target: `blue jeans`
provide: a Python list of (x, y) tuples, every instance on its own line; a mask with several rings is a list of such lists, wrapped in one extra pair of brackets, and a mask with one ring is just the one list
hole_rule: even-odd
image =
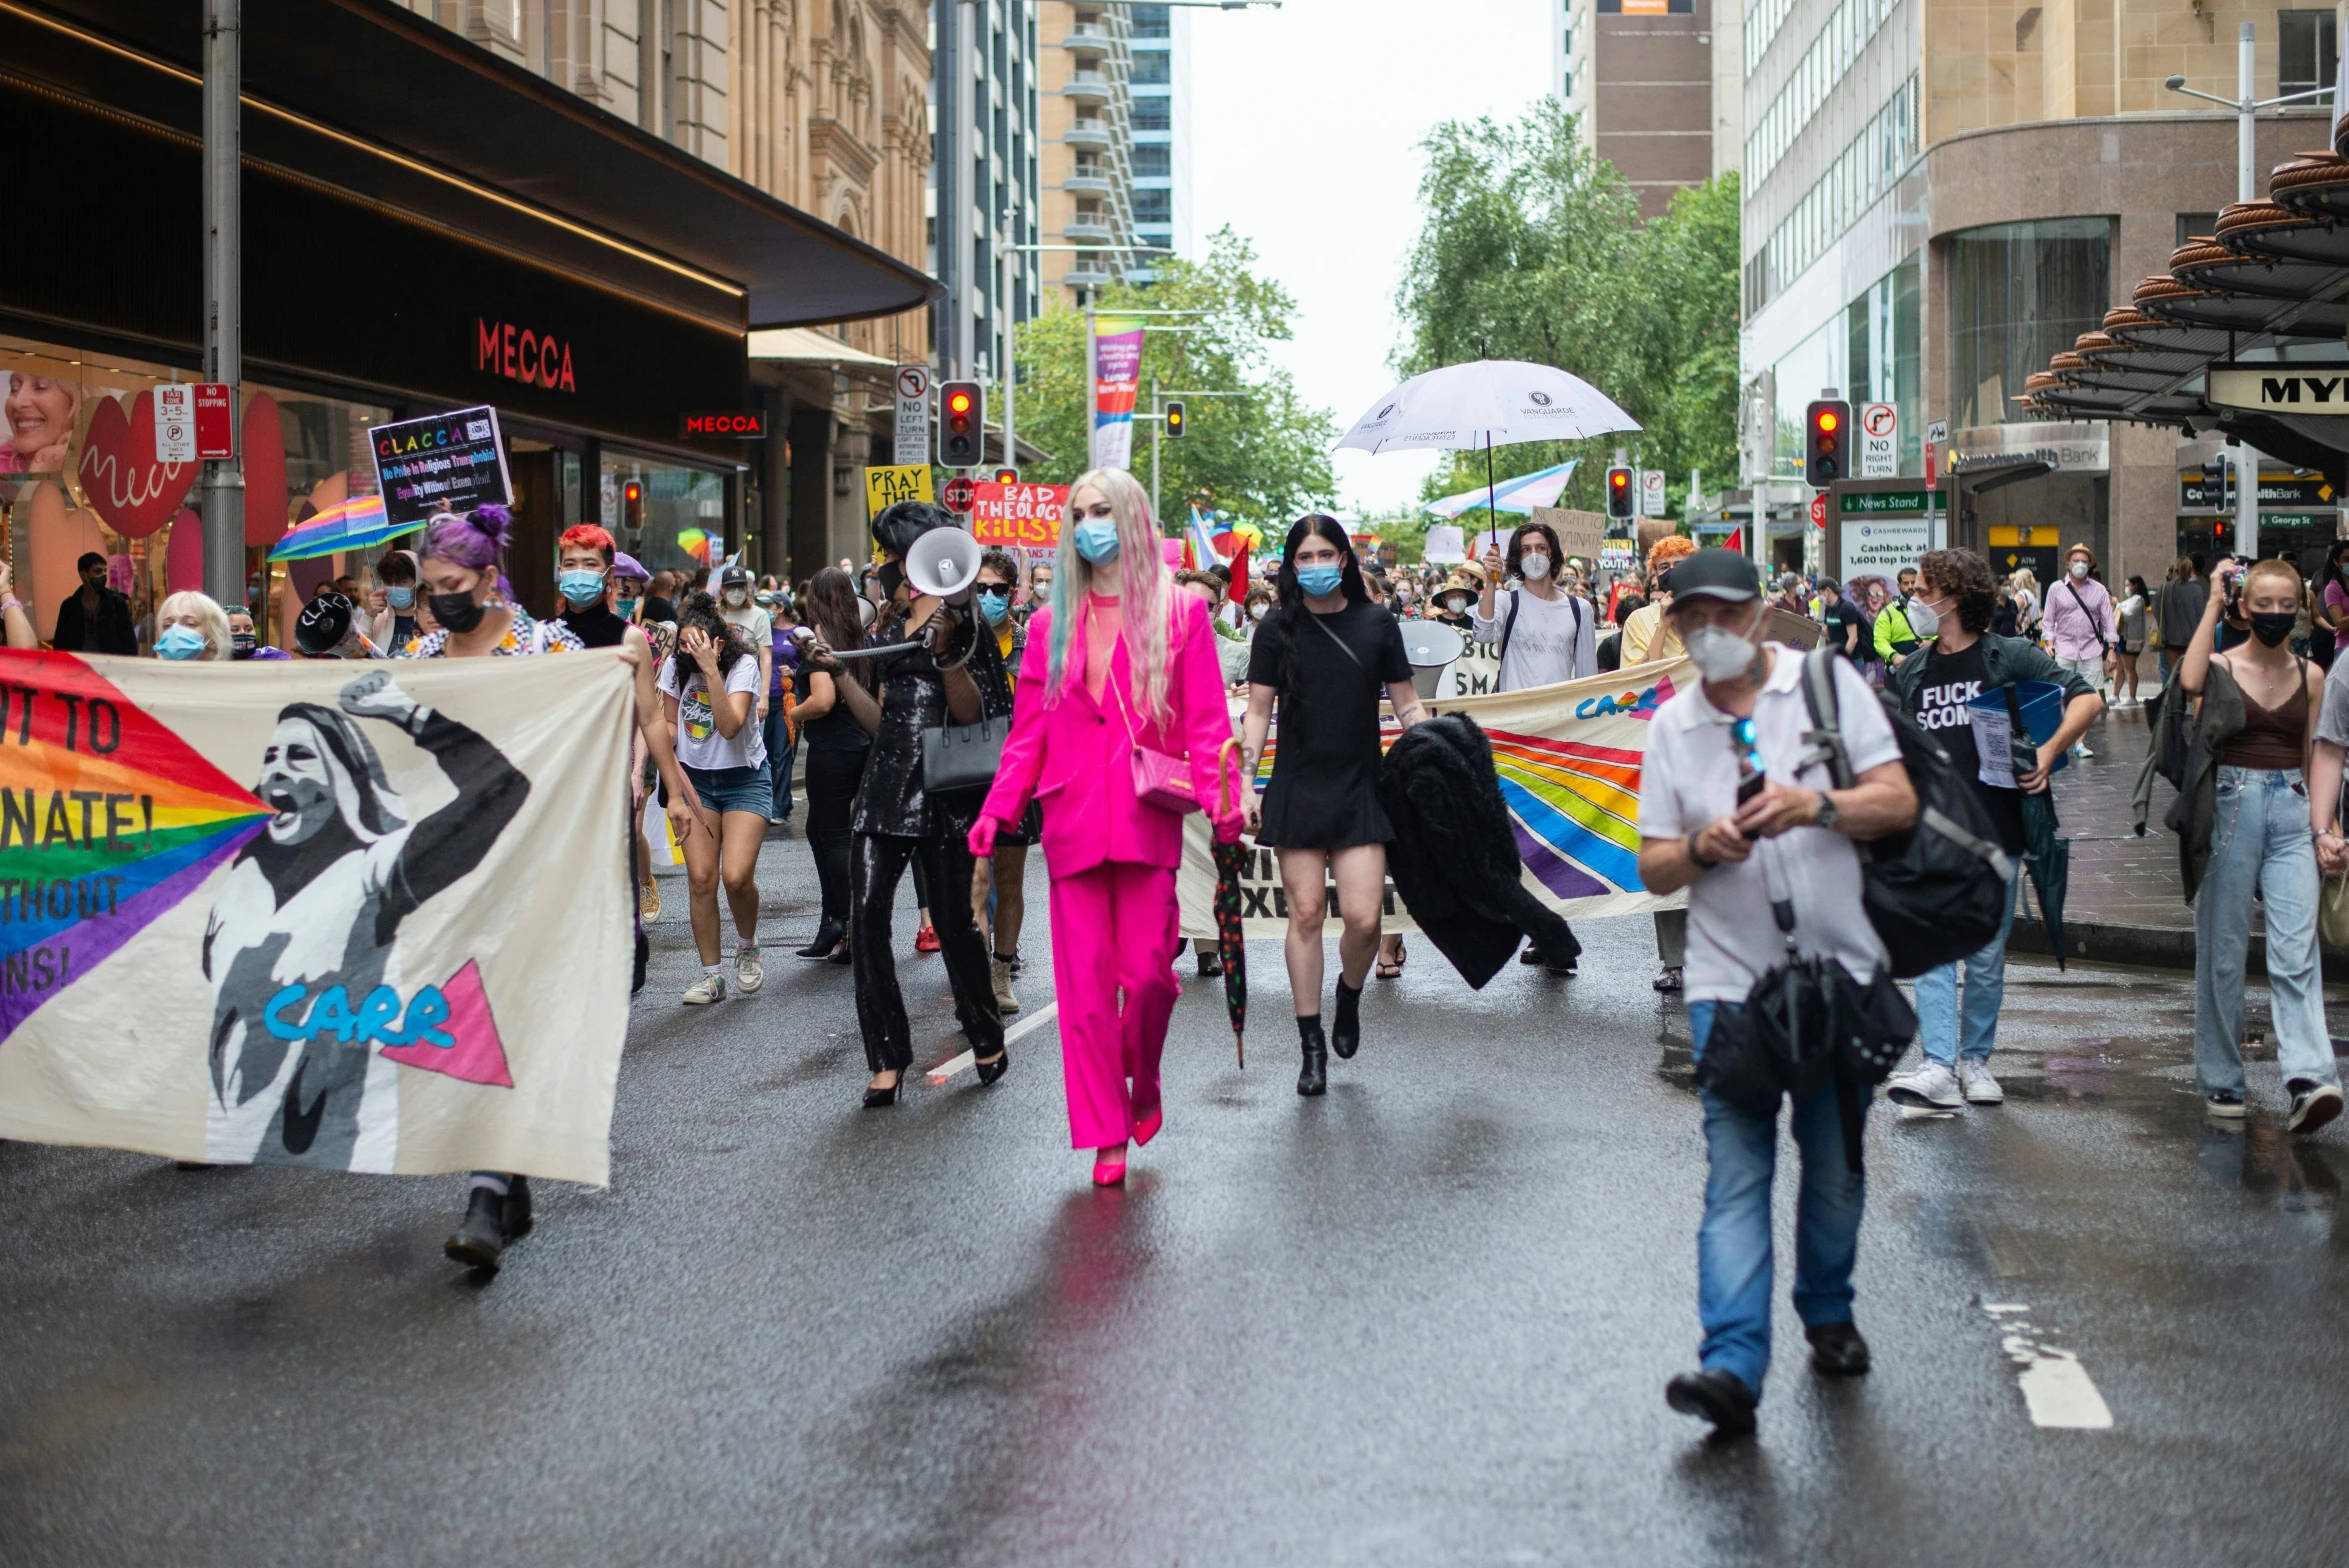
[(797, 748), (791, 743), (779, 693), (774, 699), (764, 726), (763, 736), (772, 795), (772, 816), (788, 817), (792, 811), (790, 793)]
[[(1753, 1116), (1701, 1092), (1708, 1156), (1705, 1210), (1698, 1237), (1702, 1366), (1727, 1369), (1759, 1397), (1769, 1360), (1774, 1262), (1771, 1199), (1777, 1152), (1777, 1118)], [(1791, 1107), (1790, 1126), (1802, 1160), (1797, 1210), (1794, 1306), (1805, 1326), (1851, 1321), (1854, 1295), (1851, 1279), (1864, 1203), (1864, 1180), (1848, 1169), (1835, 1088), (1831, 1083)], [(1696, 1056), (1701, 1056), (1717, 1012), (1734, 1004), (1695, 1001), (1689, 1007)], [(1863, 1117), (1870, 1090), (1861, 1088)]]
[(2278, 1061), (2287, 1082), (2340, 1083), (2323, 1008), (2316, 913), (2322, 880), (2314, 856), (2308, 795), (2300, 770), (2255, 770), (2222, 765), (2217, 769), (2216, 812), (2208, 862), (2196, 898), (2196, 1066), (2201, 1091), (2243, 1093), (2245, 1081), (2241, 1058), (2245, 963), (2255, 887), (2264, 897), (2267, 969)]
[[(2003, 914), (1996, 935), (1973, 955), (1929, 970), (1916, 978), (1914, 990), (1921, 1050), (1927, 1059), (1953, 1069), (1960, 1057), (1970, 1062), (1987, 1062), (1994, 1047), (1997, 1020), (2003, 1001), (2005, 950), (2013, 918), (2016, 890), (2012, 876), (2005, 887)], [(1962, 1006), (1958, 987), (1961, 968), (1964, 978)]]

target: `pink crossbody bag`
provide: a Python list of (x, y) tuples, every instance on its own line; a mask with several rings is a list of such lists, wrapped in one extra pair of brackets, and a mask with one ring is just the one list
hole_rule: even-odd
[(1187, 760), (1140, 744), (1122, 693), (1113, 676), (1107, 683), (1115, 696), (1129, 734), (1131, 775), (1136, 797), (1144, 804), (1179, 817), (1199, 807), (1189, 775)]

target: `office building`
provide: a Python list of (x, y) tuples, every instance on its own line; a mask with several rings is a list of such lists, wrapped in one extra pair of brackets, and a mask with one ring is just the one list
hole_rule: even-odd
[(1620, 170), (1639, 198), (1643, 216), (1652, 219), (1668, 208), (1674, 192), (1736, 167), (1741, 130), (1737, 0), (1552, 0), (1551, 38), (1552, 86), (1578, 121), (1586, 146)]
[(948, 289), (939, 309), (940, 367), (990, 380), (1001, 371), (1006, 324), (1033, 316), (1041, 304), (1037, 246), (1042, 240), (1039, 7), (1030, 0), (936, 0), (935, 11), (936, 152), (931, 171), (932, 239), (936, 273)]
[(1040, 252), (1043, 283), (1058, 304), (1080, 306), (1091, 301), (1107, 283), (1126, 274), (1138, 263), (1134, 179), (1132, 5), (1092, 0), (1039, 0), (1037, 7), (1042, 37), (1042, 209), (1045, 244), (1058, 248)]

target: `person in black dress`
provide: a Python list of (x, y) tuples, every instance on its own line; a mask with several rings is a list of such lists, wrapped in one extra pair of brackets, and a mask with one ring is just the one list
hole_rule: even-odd
[[(850, 916), (851, 812), (872, 740), (850, 711), (839, 687), (853, 682), (869, 692), (875, 673), (867, 660), (820, 670), (811, 667), (803, 654), (794, 678), (795, 711), (806, 756), (808, 811), (806, 832), (820, 882), (822, 910), (818, 930), (797, 956), (848, 964), (847, 928)], [(818, 572), (802, 596), (803, 624), (832, 649), (853, 649), (864, 645), (863, 623), (852, 580), (844, 570), (830, 566)]]
[[(1324, 514), (1302, 517), (1289, 531), (1277, 580), (1278, 604), (1252, 642), (1243, 744), (1246, 770), (1252, 778), (1263, 754), (1277, 701), (1280, 729), (1271, 782), (1248, 811), (1257, 842), (1276, 849), (1289, 913), (1286, 956), (1304, 1057), (1297, 1092), (1310, 1097), (1325, 1092), (1327, 1050), (1351, 1059), (1360, 1043), (1359, 1000), (1379, 943), (1386, 868), (1384, 844), (1394, 835), (1374, 791), (1382, 754), (1378, 703), (1386, 696), (1405, 730), (1426, 717), (1414, 687), (1398, 621), (1369, 599), (1352, 544), (1342, 526)], [(1343, 925), (1334, 1017), (1326, 1040), (1319, 1016), (1327, 887), (1334, 881)]]

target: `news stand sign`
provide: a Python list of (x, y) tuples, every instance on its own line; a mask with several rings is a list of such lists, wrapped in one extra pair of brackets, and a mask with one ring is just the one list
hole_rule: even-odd
[(1832, 494), (1827, 520), (1835, 529), (1836, 537), (1832, 542), (1833, 576), (1847, 582), (1856, 577), (1879, 576), (1892, 583), (1901, 569), (1913, 567), (1930, 547), (1929, 489), (1919, 481), (1875, 481), (1867, 488), (1838, 486)]
[(420, 527), (438, 512), (466, 512), (485, 504), (511, 505), (513, 495), (505, 448), (495, 408), (482, 406), (370, 428), (369, 437), (386, 518), (395, 530)]

